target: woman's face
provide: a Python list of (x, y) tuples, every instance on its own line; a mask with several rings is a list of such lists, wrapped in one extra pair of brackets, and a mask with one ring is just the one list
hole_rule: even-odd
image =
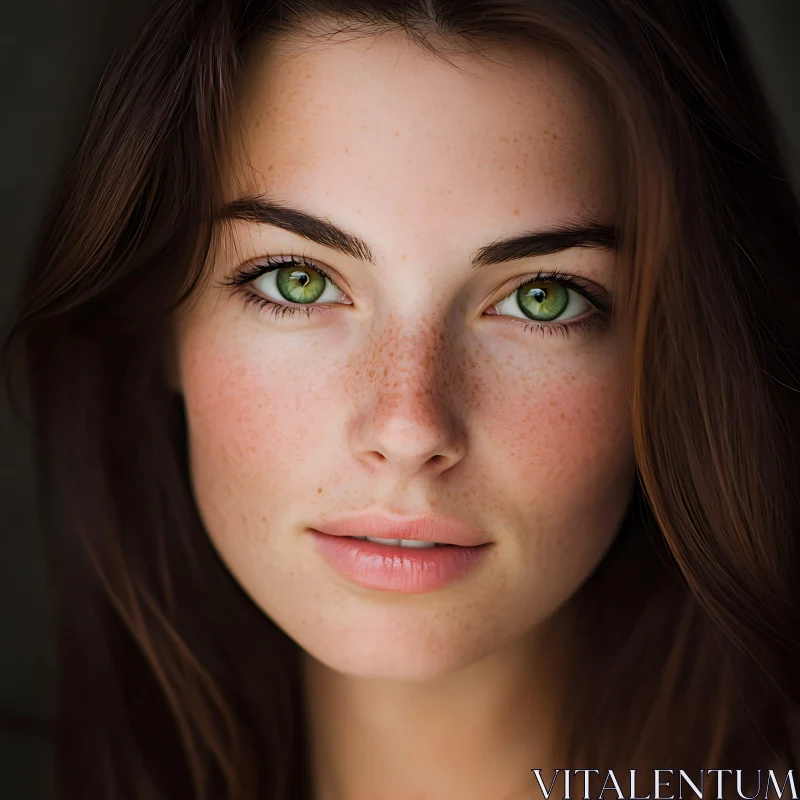
[[(214, 276), (178, 322), (177, 381), (186, 403), (192, 483), (201, 517), (221, 558), (254, 602), (318, 661), (350, 675), (418, 679), (446, 674), (528, 637), (578, 590), (610, 546), (630, 500), (634, 477), (632, 439), (615, 329), (602, 309), (611, 296), (615, 256), (612, 246), (571, 247), (539, 256), (521, 247), (505, 250), (505, 260), (476, 267), (471, 262), (489, 243), (587, 221), (614, 224), (617, 206), (611, 135), (590, 88), (569, 65), (551, 53), (518, 55), (502, 66), (470, 57), (453, 57), (460, 70), (420, 50), (399, 34), (372, 39), (299, 46), (286, 41), (256, 54), (240, 98), (243, 124), (239, 153), (230, 170), (229, 201), (251, 194), (322, 218), (366, 243), (371, 262), (312, 231), (313, 242), (284, 227), (291, 215), (265, 216), (273, 225), (236, 218), (212, 265)], [(367, 513), (388, 515), (396, 520), (436, 515), (468, 526), (475, 542), (486, 546), (416, 549), (315, 534), (333, 520)], [(245, 284), (227, 286), (243, 270), (294, 256), (294, 262)], [(539, 272), (560, 271), (577, 285), (556, 281), (533, 282)], [(295, 308), (280, 316), (266, 300)], [(595, 307), (579, 292), (584, 287), (597, 299)]]

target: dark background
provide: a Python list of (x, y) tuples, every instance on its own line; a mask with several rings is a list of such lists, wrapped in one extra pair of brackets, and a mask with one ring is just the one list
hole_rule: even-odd
[[(21, 279), (22, 264), (57, 172), (79, 138), (97, 86), (107, 62), (146, 11), (146, 2), (135, 0), (0, 0), (0, 46), (2, 99), (1, 156), (3, 164), (0, 222), (3, 257), (0, 273), (0, 332), (5, 333), (11, 305)], [(18, 715), (15, 731), (0, 731), (0, 800), (47, 798), (51, 754), (44, 736), (23, 720), (47, 721), (54, 677), (54, 654), (45, 575), (38, 538), (32, 455), (27, 431), (11, 414), (5, 398), (0, 398), (0, 714)], [(785, 145), (797, 187), (800, 181), (800, 0), (731, 0), (749, 33), (756, 62), (762, 73), (770, 99), (785, 126)]]

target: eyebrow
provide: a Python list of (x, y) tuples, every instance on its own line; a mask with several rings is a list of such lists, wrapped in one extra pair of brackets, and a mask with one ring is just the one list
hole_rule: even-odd
[[(472, 269), (555, 253), (577, 247), (594, 247), (614, 249), (618, 246), (618, 231), (616, 226), (592, 214), (584, 214), (575, 219), (562, 222), (545, 230), (524, 233), (492, 242), (478, 249), (470, 260)], [(274, 226), (363, 262), (376, 265), (370, 246), (364, 240), (323, 218), (297, 208), (273, 201), (263, 196), (252, 198), (242, 198), (226, 204), (218, 214), (219, 220), (237, 220), (264, 225)]]

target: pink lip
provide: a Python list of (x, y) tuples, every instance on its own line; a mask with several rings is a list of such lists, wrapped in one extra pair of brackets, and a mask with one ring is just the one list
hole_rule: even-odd
[[(410, 594), (422, 593), (436, 590), (462, 577), (478, 565), (490, 549), (490, 544), (476, 531), (456, 521), (431, 517), (408, 520), (372, 515), (324, 523), (324, 530), (309, 529), (321, 556), (339, 575), (364, 588)], [(372, 536), (377, 538), (406, 539), (444, 543), (450, 546), (420, 549), (381, 544), (354, 538), (360, 536)]]
[(427, 541), (469, 547), (485, 544), (488, 540), (473, 528), (455, 520), (440, 516), (429, 516), (410, 519), (374, 514), (368, 514), (319, 523), (314, 529), (333, 536), (368, 537)]

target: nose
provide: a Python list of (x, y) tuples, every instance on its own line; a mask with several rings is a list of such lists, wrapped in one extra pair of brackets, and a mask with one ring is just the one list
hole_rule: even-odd
[(351, 448), (355, 457), (372, 468), (394, 473), (396, 477), (409, 478), (421, 473), (434, 476), (448, 470), (462, 459), (466, 451), (466, 443), (457, 400), (464, 395), (457, 388), (458, 373), (456, 357), (443, 334), (429, 329), (408, 335), (402, 333), (388, 334), (379, 343), (371, 345), (362, 364), (361, 400), (351, 434)]

